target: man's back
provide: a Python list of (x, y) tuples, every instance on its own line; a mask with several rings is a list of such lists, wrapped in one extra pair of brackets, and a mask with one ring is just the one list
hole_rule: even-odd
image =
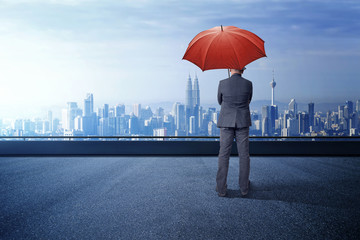
[(251, 126), (251, 122), (249, 106), (252, 96), (252, 82), (244, 78), (239, 74), (233, 74), (230, 78), (220, 81), (218, 91), (218, 101), (221, 106), (221, 109), (217, 125), (219, 127), (234, 127), (238, 128), (247, 127)]

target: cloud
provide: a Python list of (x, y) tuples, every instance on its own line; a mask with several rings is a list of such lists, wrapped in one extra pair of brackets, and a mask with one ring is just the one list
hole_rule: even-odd
[(93, 2), (96, 0), (2, 0), (2, 4), (14, 5), (23, 4), (46, 4), (65, 5), (69, 5), (71, 6), (83, 4), (86, 3)]
[[(201, 86), (202, 99), (210, 100), (215, 99), (212, 94), (216, 91), (218, 80), (226, 77), (226, 72), (220, 70), (202, 72), (195, 66), (181, 59), (188, 43), (199, 32), (218, 25), (234, 25), (254, 32), (264, 39), (268, 58), (257, 61), (250, 65), (246, 74), (253, 81), (257, 88), (254, 97), (260, 98), (267, 97), (272, 68), (275, 68), (279, 89), (284, 88), (283, 99), (306, 91), (307, 86), (296, 86), (299, 82), (303, 83), (303, 69), (309, 70), (306, 83), (316, 82), (314, 92), (321, 91), (321, 87), (326, 85), (325, 79), (335, 82), (335, 78), (329, 74), (329, 67), (340, 66), (342, 71), (347, 73), (347, 81), (351, 82), (358, 74), (355, 64), (359, 59), (359, 50), (358, 40), (360, 36), (358, 17), (360, 9), (358, 1), (227, 1), (163, 1), (147, 0), (129, 1), (31, 0), (7, 0), (0, 3), (0, 56), (1, 82), (5, 89), (17, 89), (19, 99), (10, 94), (0, 101), (24, 102), (23, 96), (27, 96), (28, 101), (39, 104), (50, 101), (65, 102), (72, 99), (80, 101), (86, 92), (94, 92), (96, 98), (105, 101), (141, 101), (157, 97), (164, 100), (168, 99), (182, 101), (188, 74), (197, 71)], [(342, 85), (334, 89), (327, 90), (336, 92), (340, 88), (347, 89)], [(37, 95), (29, 96), (29, 91), (37, 91)]]
[(303, 54), (317, 56), (360, 56), (360, 51), (359, 49), (357, 50), (346, 50), (342, 51), (336, 50), (310, 50), (303, 52)]

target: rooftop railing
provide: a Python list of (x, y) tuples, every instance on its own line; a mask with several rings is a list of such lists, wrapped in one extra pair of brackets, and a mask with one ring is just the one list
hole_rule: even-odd
[[(219, 136), (109, 136), (4, 136), (0, 136), (0, 156), (31, 155), (158, 155), (174, 155), (178, 156), (187, 155), (197, 156), (202, 155), (209, 155), (216, 156), (219, 151)], [(278, 137), (272, 136), (268, 137), (250, 136), (250, 155), (292, 155), (340, 156), (360, 156), (360, 136), (346, 136), (332, 137), (316, 136), (294, 137)], [(237, 155), (236, 144), (234, 140), (232, 151), (233, 155)]]
[[(133, 135), (135, 136), (0, 136), (0, 140), (23, 140), (23, 141), (36, 139), (37, 140), (55, 140), (59, 141), (66, 140), (91, 140), (96, 141), (113, 140), (117, 141), (132, 140), (130, 141), (139, 140), (176, 140), (189, 141), (200, 140), (198, 141), (208, 140), (219, 141), (220, 136), (139, 136)], [(360, 136), (286, 136), (249, 136), (251, 142), (252, 141), (313, 141), (360, 141)]]

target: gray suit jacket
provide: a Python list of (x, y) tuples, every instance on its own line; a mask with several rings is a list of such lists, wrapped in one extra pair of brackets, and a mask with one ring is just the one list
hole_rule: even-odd
[(233, 74), (231, 77), (220, 81), (218, 89), (218, 101), (221, 106), (220, 114), (218, 119), (217, 126), (218, 128), (225, 127), (242, 128), (251, 126), (251, 120), (250, 113), (249, 104), (252, 98), (252, 82), (244, 78), (239, 74)]

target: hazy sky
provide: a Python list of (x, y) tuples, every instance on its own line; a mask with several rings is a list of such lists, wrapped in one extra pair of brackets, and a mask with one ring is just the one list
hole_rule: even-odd
[(188, 44), (195, 35), (204, 30), (221, 25), (233, 25), (253, 32), (264, 40), (267, 56), (248, 65), (244, 76), (252, 81), (254, 86), (253, 100), (270, 99), (270, 82), (272, 78), (272, 70), (275, 69), (276, 93), (276, 100), (287, 102), (294, 97), (300, 102), (313, 101), (317, 102), (354, 100), (360, 98), (360, 4), (358, 0), (351, 1), (341, 0), (284, 1), (258, 0), (203, 0), (166, 0), (98, 0), (0, 0), (0, 114), (4, 115), (9, 107), (26, 110), (55, 105), (65, 105), (69, 101), (77, 101), (82, 108), (82, 101), (87, 92), (94, 93), (95, 105), (106, 103), (114, 104), (119, 103), (131, 104), (136, 102), (145, 103), (160, 101), (184, 101), (186, 81), (190, 72), (193, 78), (196, 72), (200, 80), (201, 102), (216, 102), (217, 83), (221, 79), (226, 78), (227, 74), (226, 70), (214, 70), (203, 72), (190, 62), (181, 60)]

